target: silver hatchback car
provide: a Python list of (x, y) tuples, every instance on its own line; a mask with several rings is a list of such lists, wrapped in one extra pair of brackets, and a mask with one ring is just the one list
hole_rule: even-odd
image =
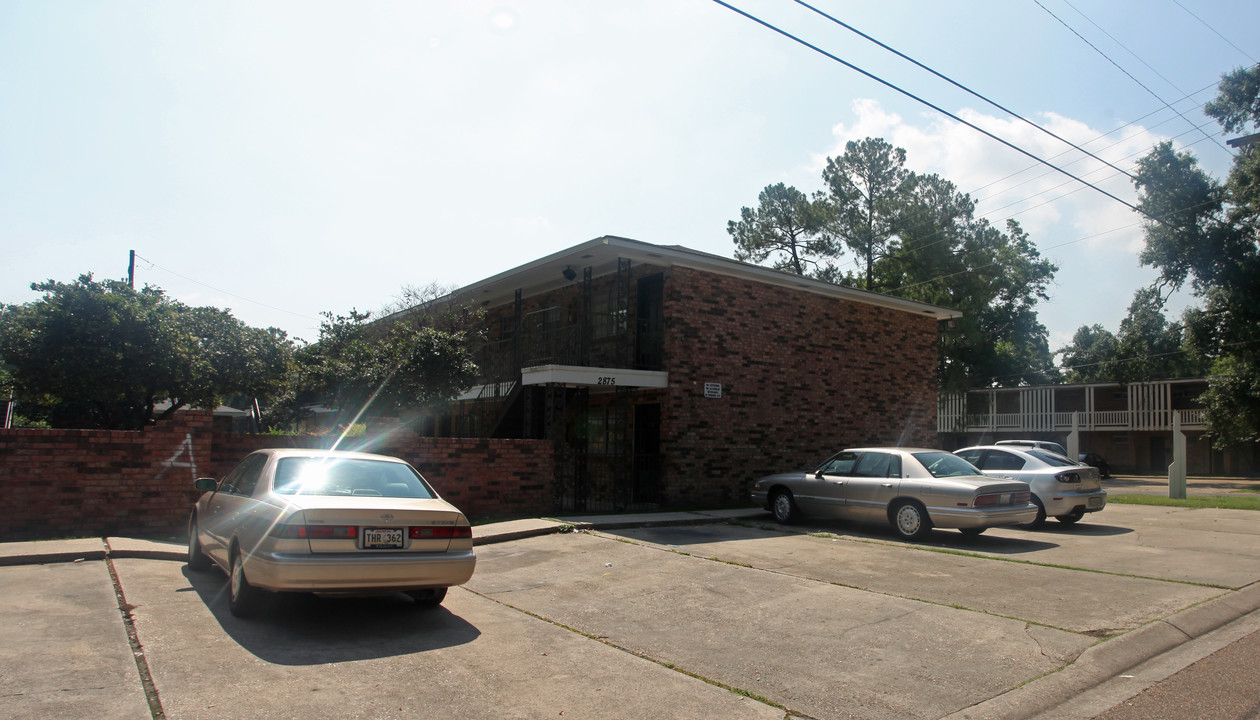
[(1037, 518), (1029, 525), (1034, 528), (1042, 527), (1048, 515), (1062, 523), (1070, 525), (1082, 519), (1086, 513), (1098, 512), (1106, 506), (1107, 492), (1102, 489), (1099, 470), (1042, 448), (1008, 445), (971, 447), (955, 451), (956, 455), (976, 466), (989, 476), (1024, 481), (1031, 487), (1034, 502), (1038, 507)]

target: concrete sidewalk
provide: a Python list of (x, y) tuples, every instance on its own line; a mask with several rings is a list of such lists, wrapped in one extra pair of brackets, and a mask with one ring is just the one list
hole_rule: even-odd
[[(48, 566), (52, 570), (74, 566), (83, 577), (59, 573), (60, 582), (81, 582), (83, 599), (90, 588), (95, 611), (91, 615), (68, 606), (44, 619), (39, 605), (30, 605), (31, 625), (9, 629), (14, 651), (46, 641), (45, 635), (57, 635), (50, 622), (76, 628), (64, 642), (74, 641), (56, 654), (66, 657), (100, 657), (105, 666), (83, 668), (84, 676), (113, 677), (99, 686), (74, 690), (85, 701), (120, 708), (116, 717), (145, 717), (144, 696), (128, 678), (136, 672), (126, 637), (117, 625), (106, 628), (91, 620), (121, 611), (129, 620), (129, 606), (124, 608), (121, 594), (115, 602), (109, 579), (114, 559), (152, 559), (182, 562), (187, 554), (184, 544), (129, 538), (86, 539), (0, 543), (0, 566)], [(1172, 650), (1191, 658), (1187, 651), (1201, 640), (1208, 646), (1212, 632), (1260, 610), (1260, 584), (1251, 584), (1155, 621), (1092, 647), (1064, 668), (949, 716), (947, 720), (962, 720), (1032, 718), (1043, 712), (1056, 718), (1075, 717), (1064, 710), (1063, 703)], [(593, 515), (526, 519), (474, 526), (474, 543), (481, 546), (579, 530), (613, 531), (618, 529), (700, 525), (736, 520), (772, 522), (765, 510), (751, 508), (734, 510), (614, 515)], [(25, 690), (65, 698), (70, 691), (39, 677), (16, 675), (8, 679), (22, 684)], [(38, 579), (21, 574), (11, 577), (13, 604), (22, 596), (19, 586)], [(107, 698), (107, 688), (131, 688), (115, 699)], [(109, 560), (110, 573), (102, 574), (95, 560)], [(41, 568), (33, 567), (9, 572), (48, 572)]]
[[(515, 520), (474, 526), (474, 545), (479, 546), (556, 533), (583, 530), (619, 529), (633, 527), (653, 527), (724, 522), (731, 519), (764, 517), (768, 514), (762, 509), (744, 509), (636, 514), (572, 516)], [(92, 538), (0, 543), (0, 566), (42, 564), (124, 558), (155, 559), (181, 561), (185, 559), (187, 550), (184, 544), (124, 537), (111, 537), (103, 539)]]

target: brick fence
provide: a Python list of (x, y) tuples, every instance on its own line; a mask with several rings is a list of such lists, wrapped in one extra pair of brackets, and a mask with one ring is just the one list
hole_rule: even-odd
[[(332, 441), (326, 437), (229, 434), (214, 431), (211, 413), (186, 410), (170, 420), (141, 431), (18, 429), (0, 431), (0, 541), (112, 535), (151, 536), (183, 533), (189, 511), (198, 494), (192, 487), (195, 477), (220, 477), (249, 452), (263, 447), (327, 447)], [(551, 442), (538, 440), (423, 438), (396, 428), (370, 428), (369, 439), (349, 437), (340, 449), (368, 451), (400, 457), (415, 465), (444, 498), (474, 518), (545, 513), (553, 508), (554, 457)]]

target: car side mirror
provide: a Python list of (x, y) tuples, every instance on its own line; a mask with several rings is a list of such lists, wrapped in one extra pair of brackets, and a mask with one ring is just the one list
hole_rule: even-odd
[(195, 481), (195, 488), (200, 491), (214, 491), (217, 487), (217, 481), (213, 478), (205, 477), (207, 478), (197, 478)]

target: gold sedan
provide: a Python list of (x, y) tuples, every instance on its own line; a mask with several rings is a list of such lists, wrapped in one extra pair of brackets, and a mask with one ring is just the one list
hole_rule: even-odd
[(409, 594), (419, 606), (430, 607), (442, 603), (448, 588), (468, 582), (476, 566), (471, 525), (463, 513), (442, 499), (412, 466), (396, 458), (362, 453), (291, 449), (265, 449), (250, 454), (221, 480), (198, 478), (196, 488), (203, 491), (190, 516), (188, 558), (189, 569), (202, 570), (217, 564), (229, 576), (229, 608), (234, 615), (245, 616), (255, 612), (265, 591), (297, 591), (328, 595)]

